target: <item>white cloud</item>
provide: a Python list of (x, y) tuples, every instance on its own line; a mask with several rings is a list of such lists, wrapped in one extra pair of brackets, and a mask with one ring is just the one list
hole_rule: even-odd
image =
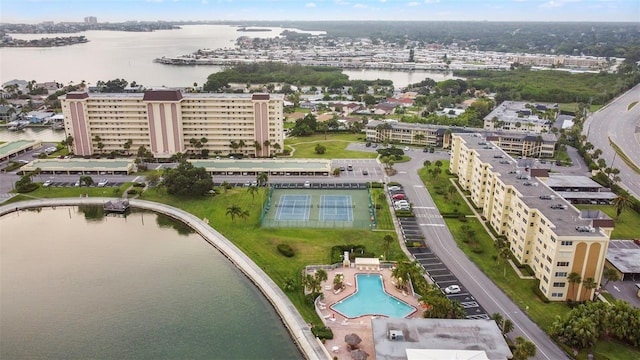
[(308, 3), (305, 6), (305, 7), (312, 8), (316, 7), (316, 4), (312, 2)]
[(424, 0), (424, 3), (429, 4), (435, 3), (439, 3), (441, 1), (439, 0)]
[(406, 4), (408, 5), (406, 6), (415, 7), (413, 6), (418, 6), (421, 4), (417, 2), (410, 2)]
[(368, 6), (364, 4), (359, 3), (357, 4), (356, 4), (352, 7), (360, 9), (367, 8)]

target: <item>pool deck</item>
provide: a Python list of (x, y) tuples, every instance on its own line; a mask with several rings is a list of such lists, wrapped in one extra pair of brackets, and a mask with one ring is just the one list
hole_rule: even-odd
[[(407, 318), (422, 318), (421, 307), (416, 297), (409, 294), (404, 294), (394, 287), (395, 279), (391, 277), (391, 269), (372, 270), (360, 269), (354, 267), (327, 270), (328, 280), (322, 283), (323, 298), (316, 305), (316, 310), (322, 317), (329, 316), (324, 321), (325, 326), (331, 327), (335, 338), (326, 341), (324, 345), (329, 353), (341, 360), (351, 359), (350, 353), (344, 340), (346, 334), (356, 333), (362, 340), (359, 347), (370, 355), (368, 360), (374, 360), (375, 356), (371, 320), (376, 317), (372, 315), (366, 315), (355, 318), (346, 318), (338, 312), (331, 309), (332, 305), (355, 293), (356, 289), (355, 274), (381, 274), (383, 278), (383, 285), (386, 292), (395, 297), (418, 309)], [(336, 295), (333, 290), (333, 280), (337, 273), (345, 274), (343, 282), (348, 285)], [(332, 349), (337, 348), (337, 352)]]

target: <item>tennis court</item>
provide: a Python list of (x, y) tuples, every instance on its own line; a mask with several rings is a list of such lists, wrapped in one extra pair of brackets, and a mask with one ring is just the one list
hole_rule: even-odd
[(314, 228), (350, 228), (369, 229), (374, 226), (374, 215), (369, 189), (357, 190), (344, 189), (340, 190), (316, 189), (272, 189), (264, 207), (261, 222), (262, 227), (291, 227)]
[(277, 209), (275, 219), (282, 221), (305, 221), (309, 220), (309, 216), (311, 203), (311, 195), (282, 195), (279, 201), (276, 205)]

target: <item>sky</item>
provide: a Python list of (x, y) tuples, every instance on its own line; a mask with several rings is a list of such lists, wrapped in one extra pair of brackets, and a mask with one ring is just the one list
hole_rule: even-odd
[(570, 21), (574, 22), (595, 21), (619, 21), (640, 23), (640, 0), (0, 0), (0, 22), (21, 23), (35, 23), (43, 21), (82, 21), (85, 16), (96, 16), (99, 22), (115, 22), (133, 20), (204, 20), (208, 21), (227, 20), (348, 20), (447, 21)]

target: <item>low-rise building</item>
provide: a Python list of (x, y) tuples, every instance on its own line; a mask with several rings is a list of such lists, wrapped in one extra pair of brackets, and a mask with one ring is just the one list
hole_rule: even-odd
[(549, 131), (558, 114), (558, 105), (540, 104), (515, 101), (504, 101), (493, 109), (484, 119), (484, 129), (491, 131), (504, 131), (537, 134), (544, 133)]
[(463, 190), (470, 192), (470, 199), (496, 233), (505, 236), (510, 250), (519, 263), (530, 265), (539, 281), (539, 289), (548, 299), (555, 301), (592, 299), (595, 289), (586, 288), (584, 283), (569, 283), (568, 274), (576, 273), (583, 279), (593, 279), (598, 285), (602, 276), (610, 236), (614, 226), (613, 220), (599, 210), (578, 210), (547, 185), (543, 180), (537, 177), (538, 172), (518, 167), (517, 162), (496, 144), (486, 140), (480, 134), (453, 134), (452, 141), (450, 172), (458, 176), (458, 181)]

